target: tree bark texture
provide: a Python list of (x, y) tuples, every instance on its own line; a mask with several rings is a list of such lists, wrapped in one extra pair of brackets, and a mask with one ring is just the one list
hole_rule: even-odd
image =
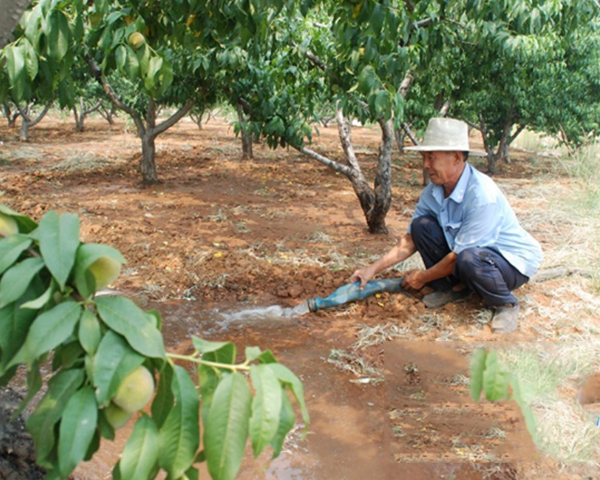
[(31, 2), (31, 0), (0, 0), (0, 12), (3, 12), (0, 16), (0, 49), (4, 48), (9, 42), (13, 31), (18, 24), (25, 10)]
[(110, 109), (108, 109), (103, 105), (102, 104), (99, 110), (100, 115), (107, 120), (107, 121), (111, 126), (115, 124), (115, 121), (113, 117), (116, 116), (116, 109), (115, 105), (111, 102)]
[(379, 149), (378, 167), (375, 182), (375, 189), (371, 188), (358, 163), (351, 139), (351, 129), (350, 124), (338, 107), (336, 115), (340, 140), (345, 154), (346, 160), (350, 167), (350, 172), (346, 175), (350, 181), (358, 198), (366, 220), (370, 233), (388, 233), (385, 218), (391, 203), (391, 184), (390, 180), (391, 162), (391, 149), (393, 148), (394, 136), (392, 121), (379, 121), (382, 131), (382, 142)]
[(76, 132), (83, 132), (85, 127), (85, 120), (88, 115), (99, 109), (101, 105), (101, 101), (97, 101), (95, 105), (89, 108), (85, 103), (83, 98), (81, 96), (79, 102), (79, 111), (76, 105), (73, 106), (73, 111), (75, 119), (76, 127)]
[[(418, 141), (412, 132), (409, 126), (406, 122), (401, 123), (402, 134), (399, 129), (395, 132), (395, 136), (397, 145), (400, 152), (404, 152), (404, 140), (405, 136), (408, 136), (414, 145), (418, 146), (419, 142)], [(412, 73), (409, 69), (405, 75), (405, 76), (398, 89), (398, 91), (402, 96), (405, 100), (411, 85), (414, 78)]]
[(481, 132), (484, 142), (484, 147), (487, 155), (488, 171), (491, 175), (497, 174), (497, 162), (503, 158), (509, 164), (511, 163), (509, 149), (511, 144), (523, 130), (526, 126), (522, 125), (517, 126), (516, 130), (512, 133), (515, 126), (515, 117), (510, 113), (506, 118), (500, 140), (495, 150), (493, 145), (489, 137), (489, 133), (485, 122), (482, 115), (479, 116), (479, 124), (467, 123)]
[(144, 184), (154, 184), (159, 183), (155, 160), (155, 155), (156, 151), (155, 146), (155, 135), (148, 131), (147, 131), (141, 136), (142, 146), (142, 156), (140, 160), (140, 171)]
[(3, 102), (3, 111), (5, 116), (7, 120), (8, 126), (9, 128), (13, 128), (15, 127), (17, 118), (20, 116), (18, 109), (16, 109), (13, 112), (9, 103), (5, 102), (4, 104)]
[(37, 117), (33, 121), (30, 115), (31, 109), (31, 105), (27, 105), (25, 108), (21, 108), (18, 104), (17, 107), (22, 120), (20, 132), (20, 139), (23, 143), (28, 141), (28, 133), (30, 128), (38, 124), (44, 117), (47, 113), (53, 102), (52, 99), (43, 109)]
[(253, 142), (252, 135), (248, 133), (246, 126), (247, 124), (247, 120), (242, 102), (238, 102), (237, 105), (238, 121), (240, 122), (240, 126), (242, 146), (242, 159), (253, 159)]

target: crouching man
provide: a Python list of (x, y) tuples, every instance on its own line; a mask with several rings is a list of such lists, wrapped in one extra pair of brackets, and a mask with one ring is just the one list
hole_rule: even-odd
[(354, 272), (350, 281), (360, 281), (363, 286), (379, 272), (406, 259), (418, 251), (427, 269), (407, 271), (402, 287), (420, 291), (426, 284), (435, 290), (422, 298), (428, 308), (439, 308), (450, 302), (463, 298), (474, 292), (481, 297), (485, 306), (493, 309), (492, 329), (498, 333), (512, 332), (517, 328), (519, 304), (512, 291), (524, 284), (537, 272), (542, 260), (541, 248), (538, 242), (522, 228), (506, 198), (492, 179), (477, 170), (467, 162), (469, 154), (483, 157), (486, 153), (469, 150), (468, 124), (454, 119), (432, 118), (429, 122), (422, 145), (405, 149), (420, 151), (423, 159), (423, 166), (431, 181), (421, 194), (407, 232), (389, 252), (371, 264)]

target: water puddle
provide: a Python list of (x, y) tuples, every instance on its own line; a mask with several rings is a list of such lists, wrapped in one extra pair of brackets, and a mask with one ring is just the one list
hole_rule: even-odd
[[(435, 463), (445, 456), (440, 454), (453, 448), (451, 443), (433, 449), (431, 458), (399, 464), (394, 455), (425, 451), (427, 446), (401, 443), (407, 438), (395, 438), (393, 427), (400, 426), (417, 439), (423, 438), (424, 430), (443, 433), (444, 425), (449, 422), (449, 416), (433, 418), (431, 423), (422, 424), (408, 415), (405, 425), (390, 425), (389, 411), (391, 398), (395, 409), (418, 408), (425, 411), (436, 387), (437, 376), (429, 390), (424, 392), (423, 405), (404, 405), (404, 403), (421, 401), (419, 397), (411, 400), (403, 377), (386, 376), (387, 381), (377, 386), (352, 383), (353, 377), (334, 368), (327, 360), (332, 350), (352, 344), (356, 340), (346, 318), (326, 317), (322, 314), (312, 317), (305, 302), (290, 308), (276, 306), (241, 308), (239, 304), (209, 305), (188, 301), (168, 301), (144, 306), (161, 311), (166, 348), (170, 352), (191, 353), (191, 334), (210, 340), (234, 342), (241, 353), (249, 345), (272, 350), (278, 361), (292, 369), (304, 384), (306, 402), (312, 419), (305, 437), (299, 425), (289, 438), (280, 457), (270, 462), (270, 450), (255, 460), (249, 450), (236, 480), (350, 480), (406, 478), (413, 480), (460, 478), (467, 480), (482, 480), (481, 474), (470, 470), (464, 459), (452, 458), (452, 463)], [(111, 477), (111, 471), (133, 427), (133, 421), (119, 431), (114, 442), (103, 441), (101, 448), (91, 461), (79, 466), (73, 478), (77, 480), (103, 480)], [(428, 362), (427, 352), (440, 349), (438, 345), (422, 344), (416, 351), (412, 341), (405, 344), (385, 345), (391, 350), (386, 357), (386, 369), (404, 376), (406, 362), (415, 362), (420, 368), (422, 383), (416, 386), (425, 391), (422, 384), (428, 380), (428, 364), (437, 365), (444, 361)], [(202, 464), (199, 477), (208, 479), (209, 475)], [(469, 394), (464, 392), (456, 405), (461, 406)], [(440, 409), (447, 408), (447, 403), (433, 405)], [(462, 428), (459, 423), (455, 434), (462, 434)], [(453, 368), (447, 375), (454, 374), (461, 369)], [(298, 320), (304, 315), (307, 321)]]

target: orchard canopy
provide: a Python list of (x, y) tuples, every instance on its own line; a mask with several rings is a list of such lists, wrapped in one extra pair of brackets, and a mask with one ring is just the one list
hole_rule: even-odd
[[(128, 115), (136, 127), (143, 148), (139, 168), (143, 183), (159, 182), (155, 158), (155, 138), (187, 114), (230, 103), (239, 113), (236, 132), (242, 135), (247, 156), (253, 140), (264, 140), (271, 148), (292, 147), (346, 176), (355, 190), (371, 232), (386, 232), (385, 217), (391, 203), (391, 153), (396, 144), (401, 148), (407, 135), (415, 143), (431, 115), (446, 115), (466, 121), (483, 136), (490, 173), (494, 173), (498, 159), (509, 160), (508, 147), (524, 128), (551, 135), (575, 148), (597, 135), (600, 121), (600, 4), (595, 0), (459, 0), (455, 2), (394, 0), (246, 0), (216, 1), (68, 0), (14, 1), (0, 0), (3, 13), (0, 28), (13, 33), (1, 36), (0, 102), (21, 107), (57, 103), (60, 108), (73, 109), (79, 92), (102, 92), (103, 98)], [(382, 139), (374, 180), (368, 180), (353, 149), (350, 124), (354, 121), (380, 126)], [(334, 160), (311, 150), (311, 136), (318, 121), (336, 116), (344, 156)]]

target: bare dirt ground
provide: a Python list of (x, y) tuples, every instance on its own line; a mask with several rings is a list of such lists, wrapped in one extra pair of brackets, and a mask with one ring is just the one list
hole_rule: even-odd
[[(371, 236), (348, 180), (292, 150), (271, 150), (256, 144), (254, 160), (241, 161), (240, 144), (226, 120), (214, 118), (200, 130), (191, 122), (181, 122), (157, 140), (157, 165), (162, 184), (144, 188), (138, 175), (139, 143), (126, 121), (111, 126), (99, 119), (89, 121), (85, 133), (74, 133), (72, 122), (54, 115), (32, 130), (29, 144), (18, 143), (17, 132), (0, 126), (0, 201), (38, 220), (48, 209), (79, 214), (83, 241), (106, 243), (119, 249), (127, 259), (126, 269), (112, 287), (136, 300), (145, 308), (157, 308), (164, 316), (164, 334), (170, 351), (187, 352), (190, 335), (235, 342), (241, 348), (252, 344), (269, 349), (303, 378), (312, 419), (307, 438), (295, 436), (282, 456), (269, 465), (266, 457), (244, 462), (241, 479), (385, 479), (389, 478), (598, 479), (598, 435), (592, 438), (595, 453), (588, 463), (567, 464), (541, 451), (531, 442), (518, 407), (513, 402), (473, 403), (468, 394), (468, 355), (476, 346), (545, 341), (586, 341), (600, 332), (597, 296), (589, 279), (564, 278), (524, 286), (517, 292), (523, 309), (518, 332), (500, 337), (490, 333), (489, 316), (475, 298), (432, 312), (426, 310), (417, 297), (383, 294), (360, 302), (286, 321), (222, 323), (218, 312), (276, 305), (291, 307), (310, 297), (325, 296), (347, 281), (351, 273), (390, 248), (409, 222), (422, 187), (419, 157), (395, 154), (393, 168), (393, 204), (388, 217), (389, 235)], [(565, 246), (574, 241), (573, 222), (554, 212), (553, 196), (570, 195), (572, 181), (555, 173), (554, 157), (532, 157), (530, 153), (514, 152), (512, 165), (502, 165), (497, 179), (525, 225), (547, 251), (545, 267), (562, 265), (572, 259)], [(379, 136), (377, 128), (354, 128), (354, 145), (367, 173), (375, 170)], [(78, 479), (106, 479), (119, 451), (119, 439), (113, 444), (105, 444), (97, 458), (77, 471)], [(338, 159), (342, 154), (335, 128), (321, 128), (314, 147)], [(576, 398), (576, 383), (563, 387), (563, 394)], [(397, 276), (401, 267), (382, 276)]]

